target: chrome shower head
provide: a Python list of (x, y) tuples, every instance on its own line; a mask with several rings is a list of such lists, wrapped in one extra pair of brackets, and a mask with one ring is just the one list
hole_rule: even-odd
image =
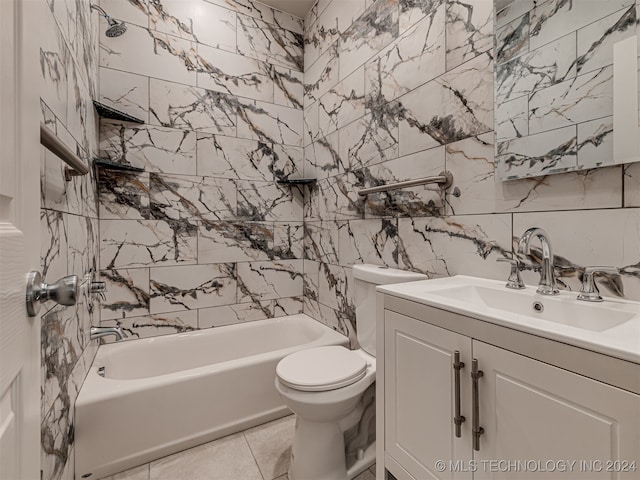
[(122, 22), (118, 22), (110, 18), (108, 20), (110, 26), (105, 33), (107, 37), (118, 37), (125, 33), (128, 27)]
[(106, 19), (110, 26), (105, 33), (107, 37), (118, 37), (125, 33), (127, 29), (125, 22), (119, 22), (110, 17), (100, 6), (91, 4), (90, 8), (93, 9), (98, 10), (102, 16)]

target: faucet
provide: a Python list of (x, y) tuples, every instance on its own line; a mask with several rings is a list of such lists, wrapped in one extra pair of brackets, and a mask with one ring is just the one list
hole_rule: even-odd
[(518, 253), (526, 255), (530, 255), (530, 242), (533, 237), (537, 237), (540, 241), (542, 248), (542, 263), (541, 276), (537, 291), (537, 293), (548, 295), (556, 295), (560, 291), (557, 289), (554, 274), (553, 253), (550, 240), (548, 234), (542, 229), (537, 227), (533, 227), (526, 230), (521, 237), (518, 246)]
[(117, 341), (123, 340), (124, 338), (128, 338), (124, 331), (121, 327), (96, 327), (92, 326), (90, 329), (90, 340), (100, 339), (105, 336), (111, 335), (115, 335)]

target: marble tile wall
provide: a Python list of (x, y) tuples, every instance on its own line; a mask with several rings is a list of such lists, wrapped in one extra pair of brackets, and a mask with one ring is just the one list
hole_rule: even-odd
[(102, 170), (99, 177), (100, 275), (109, 287), (101, 312), (102, 325), (122, 325), (133, 339), (255, 320), (301, 312), (303, 308), (303, 191), (296, 187), (278, 185), (276, 181), (303, 176), (303, 20), (249, 0), (102, 0), (100, 5), (115, 18), (128, 23), (127, 35), (116, 38), (100, 36), (99, 57), (100, 98), (103, 102), (143, 120), (143, 125), (103, 119), (100, 125), (100, 155), (104, 158), (146, 169), (144, 174), (125, 174)]
[[(304, 174), (319, 178), (316, 186), (305, 191), (304, 220), (304, 311), (356, 340), (351, 264), (365, 262), (423, 272), (432, 277), (464, 274), (506, 280), (508, 269), (496, 259), (511, 256), (521, 233), (531, 225), (546, 228), (555, 248), (556, 273), (563, 288), (577, 290), (585, 266), (605, 264), (620, 267), (620, 278), (600, 277), (597, 282), (604, 294), (640, 300), (640, 164), (502, 182), (497, 180), (493, 138), (508, 126), (494, 123), (494, 58), (515, 58), (524, 47), (515, 41), (510, 50), (498, 53), (493, 51), (493, 14), (488, 0), (350, 0), (319, 1), (305, 18), (304, 45)], [(360, 197), (356, 193), (360, 188), (436, 174), (446, 169), (454, 174), (454, 185), (444, 194), (430, 185)], [(585, 105), (580, 118), (569, 126), (575, 136), (577, 122), (584, 131), (581, 153), (590, 151), (589, 158), (612, 156), (610, 143), (586, 140), (604, 131), (602, 122), (588, 123), (597, 104)], [(600, 29), (599, 19), (613, 14), (626, 15), (632, 2), (583, 2), (600, 6), (587, 16), (572, 19), (573, 31)], [(575, 88), (578, 66), (561, 55), (554, 55), (555, 77), (541, 71), (540, 79), (552, 88), (571, 77)], [(583, 81), (598, 71), (604, 79), (609, 69), (596, 52), (587, 54), (588, 43), (579, 43)], [(562, 48), (564, 20), (549, 13), (544, 31), (550, 43), (533, 47), (557, 52)], [(501, 108), (511, 108), (512, 128), (519, 128), (518, 104), (500, 103)], [(571, 2), (550, 0), (541, 4), (551, 11)], [(559, 117), (553, 134), (562, 137), (565, 120)], [(550, 62), (534, 55), (530, 60), (541, 69)], [(517, 21), (527, 11), (512, 15), (513, 29), (524, 28)], [(529, 271), (525, 276), (528, 284), (537, 284), (538, 274)], [(533, 144), (544, 151), (551, 140)], [(619, 3), (611, 12), (600, 12), (604, 8)], [(531, 265), (536, 256), (521, 259)], [(542, 102), (538, 111), (550, 105)]]
[(496, 125), (498, 177), (504, 180), (591, 168), (612, 164), (613, 120), (613, 44), (638, 33), (636, 0), (580, 1), (549, 0), (545, 2), (515, 2), (498, 12), (496, 18)]
[[(89, 0), (38, 0), (41, 5), (40, 19), (41, 121), (74, 152), (87, 162), (98, 152), (98, 123), (92, 100), (98, 90), (97, 51), (98, 15), (90, 12)], [(47, 480), (74, 479), (74, 403), (97, 349), (97, 343), (89, 341), (89, 327), (99, 321), (97, 306), (84, 287), (81, 299), (75, 307), (64, 307), (46, 303), (41, 310), (42, 365), (41, 372), (41, 478)], [(98, 272), (98, 211), (95, 179), (92, 172), (88, 176), (75, 177), (68, 183), (64, 178), (65, 164), (50, 152), (41, 148), (41, 268), (44, 280), (51, 283), (67, 275), (75, 274), (82, 277), (90, 271)]]

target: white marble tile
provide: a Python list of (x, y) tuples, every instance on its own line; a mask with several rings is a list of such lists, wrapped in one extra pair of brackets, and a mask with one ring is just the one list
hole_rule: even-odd
[(99, 3), (102, 8), (109, 13), (110, 16), (118, 20), (126, 22), (128, 24), (134, 24), (145, 28), (149, 26), (149, 22), (148, 18), (149, 14), (149, 0), (100, 0)]
[(108, 26), (105, 22), (101, 22), (100, 61), (101, 66), (136, 74), (192, 85), (196, 85), (196, 69), (197, 65), (196, 44), (190, 41), (145, 28), (134, 25), (128, 25), (126, 36), (109, 38), (105, 36), (105, 31)]
[(100, 67), (99, 71), (100, 85), (100, 102), (106, 104), (135, 117), (148, 122), (149, 100), (149, 79), (146, 77), (116, 70)]
[(497, 167), (497, 178), (504, 180), (540, 175), (577, 168), (577, 135), (576, 126), (569, 126), (563, 128), (498, 143), (496, 155)]
[(298, 297), (284, 298), (274, 300), (274, 317), (279, 317), (298, 314), (303, 313), (304, 307), (304, 296), (296, 296)]
[(612, 115), (613, 111), (613, 67), (606, 67), (574, 78), (534, 92), (529, 98), (529, 133), (533, 134)]
[(291, 31), (302, 35), (304, 32), (304, 20), (286, 12), (280, 10), (274, 9), (273, 12), (274, 17), (273, 24), (283, 29)]
[(98, 177), (99, 215), (101, 219), (123, 219), (136, 220), (149, 218), (149, 173), (129, 173), (104, 169), (100, 169)]
[(505, 6), (496, 13), (496, 28), (501, 28), (503, 27), (512, 21), (524, 15), (532, 9), (535, 5), (537, 0), (520, 0), (513, 2), (511, 2)]
[(273, 300), (261, 301), (199, 309), (198, 312), (198, 325), (201, 329), (235, 324), (252, 321), (260, 320), (273, 317)]
[[(596, 280), (603, 295), (618, 295), (624, 293), (625, 297), (634, 300), (640, 299), (640, 281), (638, 277), (637, 268), (639, 254), (638, 243), (640, 236), (640, 209), (586, 210), (515, 214), (513, 220), (514, 243), (528, 227), (537, 226), (543, 228), (550, 236), (555, 257), (556, 275), (561, 285), (573, 291), (579, 291), (582, 268), (593, 265), (610, 265), (621, 268), (621, 283), (614, 276), (606, 275), (599, 276)], [(524, 272), (526, 284), (537, 284), (539, 278), (537, 274)]]
[(252, 0), (204, 0), (210, 3), (218, 5), (241, 14), (264, 21), (271, 24), (275, 23), (274, 14), (274, 9), (260, 2)]
[(137, 267), (155, 265), (195, 264), (197, 240), (195, 228), (187, 228), (183, 225), (155, 220), (101, 220), (100, 225), (101, 242), (100, 257), (100, 269), (109, 269), (123, 267)]
[(303, 194), (299, 189), (286, 186), (276, 185), (272, 182), (263, 182), (239, 180), (237, 184), (237, 196), (238, 200), (237, 216), (241, 219), (260, 221), (302, 221), (303, 211)]
[(338, 83), (339, 79), (339, 57), (337, 44), (335, 44), (319, 57), (317, 61), (310, 66), (305, 68), (304, 74), (305, 108), (306, 108), (316, 101)]
[(232, 478), (247, 480), (263, 480), (243, 434), (239, 433), (216, 441), (175, 454), (150, 463), (150, 478), (154, 480), (174, 480), (178, 477), (182, 480), (228, 480)]
[(290, 178), (299, 178), (303, 177), (304, 165), (304, 152), (303, 148), (294, 146), (287, 145), (273, 144), (273, 162), (269, 167), (273, 174), (276, 180), (282, 180)]
[(437, 77), (445, 72), (445, 2), (425, 2), (433, 8), (426, 17), (372, 59), (366, 63), (365, 81), (367, 98), (373, 102), (390, 101)]
[(634, 0), (620, 0), (569, 2), (558, 0), (550, 0), (534, 7), (530, 12), (531, 30), (530, 44), (531, 49), (535, 49), (560, 37), (568, 31), (574, 31), (586, 26), (632, 4)]
[(578, 157), (577, 161), (580, 168), (591, 168), (609, 165), (613, 165), (613, 153), (614, 149), (613, 142), (613, 117), (604, 117), (577, 125), (578, 153)]
[[(305, 222), (304, 227), (305, 231), (304, 242), (304, 258), (315, 262), (330, 263), (338, 264), (338, 250), (339, 246), (338, 225), (336, 221), (314, 221), (312, 222)], [(308, 274), (305, 269), (305, 276)], [(308, 263), (305, 262), (305, 268)], [(315, 265), (309, 264), (313, 267)]]
[(493, 123), (492, 60), (488, 54), (483, 54), (449, 72), (401, 97), (399, 130), (400, 156), (455, 141), (492, 130)]
[(237, 264), (238, 301), (244, 302), (256, 299), (264, 300), (299, 296), (303, 295), (303, 260), (284, 260), (272, 262), (253, 262)]
[(237, 136), (239, 137), (259, 140), (267, 142), (297, 146), (302, 146), (303, 140), (303, 110), (263, 102), (241, 99), (237, 100)]
[(399, 35), (398, 12), (397, 4), (393, 2), (379, 1), (374, 4), (342, 33), (339, 45), (339, 59), (340, 79), (344, 79), (353, 71), (396, 39)]
[(266, 181), (273, 179), (272, 167), (274, 159), (274, 151), (267, 145), (258, 141), (218, 135), (199, 134), (197, 140), (197, 171), (199, 175), (223, 178)]
[(244, 434), (254, 457), (262, 474), (263, 478), (268, 479), (274, 479), (279, 476), (284, 474), (288, 471), (291, 455), (291, 448), (295, 427), (295, 415), (290, 416), (245, 431)]
[(529, 104), (527, 95), (515, 99), (503, 102), (496, 102), (495, 123), (496, 139), (503, 140), (522, 137), (529, 135)]
[(143, 168), (148, 171), (166, 173), (192, 175), (196, 173), (196, 132), (148, 125), (139, 125), (128, 123), (120, 123), (115, 121), (103, 120), (101, 124), (100, 139), (100, 151), (101, 157), (117, 162)]
[(304, 174), (310, 178), (326, 178), (344, 172), (348, 167), (348, 158), (341, 156), (339, 148), (339, 133), (335, 132), (312, 143), (304, 148), (305, 166)]
[(40, 210), (40, 226), (41, 230), (40, 241), (40, 263), (42, 276), (47, 282), (52, 282), (67, 275), (68, 271), (68, 234), (66, 222), (67, 215), (63, 213), (49, 210)]
[(99, 280), (106, 283), (107, 292), (105, 293), (106, 299), (101, 302), (101, 312), (100, 317), (101, 321), (146, 315), (149, 313), (149, 268), (138, 268), (134, 269), (101, 270)]
[(625, 166), (624, 175), (624, 207), (640, 207), (640, 163), (635, 163)]
[(355, 341), (355, 332), (354, 327), (351, 321), (355, 312), (355, 307), (353, 297), (355, 288), (351, 268), (325, 264), (320, 265), (319, 286), (319, 297), (321, 321), (342, 334), (350, 337), (352, 346)]
[(301, 34), (295, 33), (264, 22), (255, 18), (239, 15), (237, 29), (237, 52), (269, 63), (282, 66), (303, 72), (303, 38)]
[(247, 261), (268, 260), (272, 255), (274, 239), (273, 224), (248, 222), (205, 222), (200, 226), (198, 236), (198, 263), (222, 263)]
[(319, 138), (319, 102), (315, 100), (312, 104), (305, 108), (303, 115), (304, 128), (303, 135), (303, 145), (306, 147)]
[(352, 173), (346, 173), (329, 178), (318, 182), (318, 217), (322, 220), (345, 220), (363, 218), (365, 209), (363, 200), (356, 191), (363, 187), (362, 182)]
[(337, 42), (340, 36), (340, 32), (338, 28), (339, 10), (340, 6), (345, 3), (348, 8), (350, 2), (342, 2), (335, 0), (328, 5), (332, 8), (327, 8), (310, 23), (306, 26), (304, 34), (304, 60), (305, 70), (313, 66), (327, 49)]
[(366, 166), (395, 158), (399, 155), (399, 146), (398, 121), (399, 109), (397, 103), (388, 103), (375, 110), (375, 114), (368, 113), (363, 117), (339, 130), (340, 161), (348, 164), (351, 171)]
[(271, 65), (246, 56), (240, 55), (204, 45), (198, 45), (198, 69), (197, 82), (198, 86), (211, 90), (268, 102), (274, 102), (274, 83), (271, 77)]
[(319, 130), (320, 136), (325, 136), (361, 117), (365, 114), (365, 84), (364, 67), (361, 67), (342, 81), (337, 84), (333, 87), (319, 99), (318, 105), (319, 111)]
[(496, 260), (511, 251), (511, 214), (495, 215), (459, 215), (441, 218), (402, 218), (398, 220), (399, 242), (399, 268), (423, 272), (431, 277), (450, 276), (459, 274), (500, 279), (504, 278), (504, 265), (496, 264)]
[(227, 51), (236, 51), (236, 12), (199, 0), (153, 0), (149, 6), (150, 12), (149, 23), (151, 29)]
[(496, 64), (499, 65), (529, 51), (529, 17), (528, 13), (513, 20), (500, 28), (496, 28), (495, 38), (496, 60)]
[(432, 15), (440, 6), (445, 4), (446, 0), (433, 0), (429, 1), (415, 0), (399, 0), (399, 32), (401, 36), (405, 31), (413, 26), (413, 25), (427, 16)]
[[(304, 273), (304, 312), (308, 315), (317, 320), (319, 314), (317, 302), (319, 297), (319, 273), (320, 263), (310, 260), (305, 259), (303, 263)], [(309, 309), (313, 310), (316, 316), (309, 314)]]
[(397, 251), (397, 219), (364, 219), (339, 222), (338, 238), (339, 244), (339, 264), (348, 267), (355, 264), (368, 264), (385, 265), (396, 269), (398, 260)]
[(303, 258), (304, 234), (303, 221), (299, 222), (278, 222), (274, 223), (273, 228), (274, 242), (272, 256), (278, 259), (299, 259)]
[(67, 73), (68, 69), (68, 63), (72, 61), (63, 36), (57, 24), (52, 12), (46, 5), (42, 4), (41, 27), (43, 33), (39, 37), (39, 57), (41, 90), (40, 97), (60, 120), (66, 123), (67, 117), (68, 83)]
[[(101, 322), (101, 326), (108, 327), (120, 326), (128, 335), (127, 341), (139, 339), (195, 331), (198, 327), (198, 311), (188, 311), (163, 313), (138, 317), (131, 317), (115, 320), (106, 320)], [(110, 337), (103, 340), (106, 343), (113, 343), (116, 337)]]
[(214, 265), (199, 265), (167, 267), (155, 267), (150, 270), (150, 310), (151, 314), (195, 309), (236, 303), (236, 274), (233, 264), (216, 264)]
[(295, 108), (302, 109), (304, 104), (304, 74), (298, 71), (277, 66), (273, 66), (271, 72), (274, 85), (274, 103), (285, 106)]
[(447, 27), (446, 31), (447, 69), (451, 69), (481, 54), (491, 50), (493, 46), (493, 3), (486, 0), (461, 0), (447, 3)]

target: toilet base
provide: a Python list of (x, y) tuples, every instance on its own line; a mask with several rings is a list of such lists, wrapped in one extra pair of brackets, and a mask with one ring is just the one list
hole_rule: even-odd
[(288, 474), (290, 480), (351, 480), (375, 463), (375, 441), (366, 448), (362, 459), (356, 460), (347, 471), (345, 452), (344, 433), (338, 422), (330, 422), (322, 423), (306, 421), (297, 416), (296, 421), (291, 463)]

